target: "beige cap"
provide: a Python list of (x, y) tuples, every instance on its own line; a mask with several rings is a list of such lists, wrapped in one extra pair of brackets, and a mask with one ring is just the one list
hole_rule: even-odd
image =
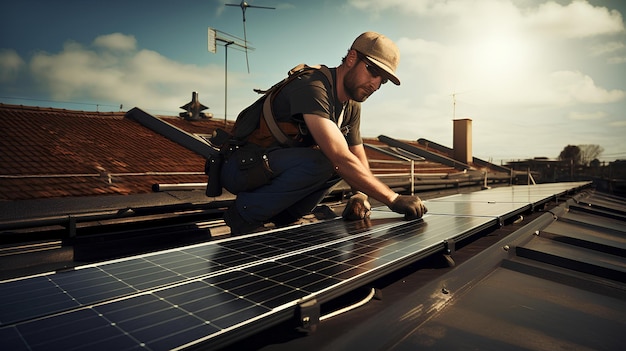
[(385, 36), (375, 32), (365, 32), (355, 39), (351, 47), (353, 49), (363, 54), (374, 64), (387, 73), (387, 78), (392, 81), (395, 85), (400, 85), (400, 79), (395, 75), (395, 71), (399, 63), (400, 55), (399, 50), (395, 43)]

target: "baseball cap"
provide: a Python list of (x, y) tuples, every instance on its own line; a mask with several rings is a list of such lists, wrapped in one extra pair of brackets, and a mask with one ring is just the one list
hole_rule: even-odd
[(399, 50), (395, 43), (384, 35), (374, 32), (369, 31), (363, 33), (356, 38), (351, 47), (353, 49), (363, 54), (374, 64), (386, 73), (388, 77), (386, 77), (396, 85), (400, 85), (400, 79), (395, 75), (395, 71), (399, 63), (400, 55)]

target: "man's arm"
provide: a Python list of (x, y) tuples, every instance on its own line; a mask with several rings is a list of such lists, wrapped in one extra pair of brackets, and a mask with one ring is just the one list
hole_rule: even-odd
[[(363, 144), (358, 144), (360, 145), (355, 145), (349, 146), (349, 150), (358, 158), (363, 166), (371, 173), (371, 170), (369, 166), (369, 162), (367, 158)], [(355, 194), (358, 192), (362, 192), (361, 189), (356, 188), (351, 186), (352, 193)]]
[(343, 135), (337, 127), (331, 120), (312, 114), (305, 114), (304, 119), (308, 129), (324, 154), (329, 158), (338, 174), (352, 187), (365, 193), (388, 206), (390, 206), (397, 197), (397, 194), (372, 174), (369, 168), (363, 147), (362, 145), (358, 146), (349, 147)]
[(337, 126), (330, 120), (311, 114), (305, 114), (304, 119), (310, 132), (322, 151), (335, 167), (336, 172), (352, 187), (361, 191), (386, 205), (395, 212), (404, 214), (405, 219), (414, 219), (421, 218), (428, 210), (417, 196), (400, 195), (396, 193), (372, 174), (367, 163), (363, 146), (350, 148)]
[(349, 150), (360, 160), (364, 167), (366, 167), (368, 171), (370, 170), (369, 166), (369, 162), (366, 155), (364, 147), (362, 144), (357, 145), (349, 146)]

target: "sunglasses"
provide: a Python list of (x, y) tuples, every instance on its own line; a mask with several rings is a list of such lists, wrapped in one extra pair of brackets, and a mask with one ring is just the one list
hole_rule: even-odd
[(357, 51), (357, 55), (358, 59), (362, 61), (370, 75), (375, 78), (381, 76), (381, 84), (384, 84), (388, 82), (388, 79), (383, 76), (382, 75), (379, 68), (370, 61), (366, 56), (361, 53)]

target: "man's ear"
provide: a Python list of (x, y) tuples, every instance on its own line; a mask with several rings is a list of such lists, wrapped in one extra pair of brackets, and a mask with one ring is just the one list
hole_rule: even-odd
[(358, 63), (358, 60), (357, 51), (353, 49), (350, 49), (348, 52), (346, 59), (346, 61), (348, 68), (350, 68), (354, 66)]

